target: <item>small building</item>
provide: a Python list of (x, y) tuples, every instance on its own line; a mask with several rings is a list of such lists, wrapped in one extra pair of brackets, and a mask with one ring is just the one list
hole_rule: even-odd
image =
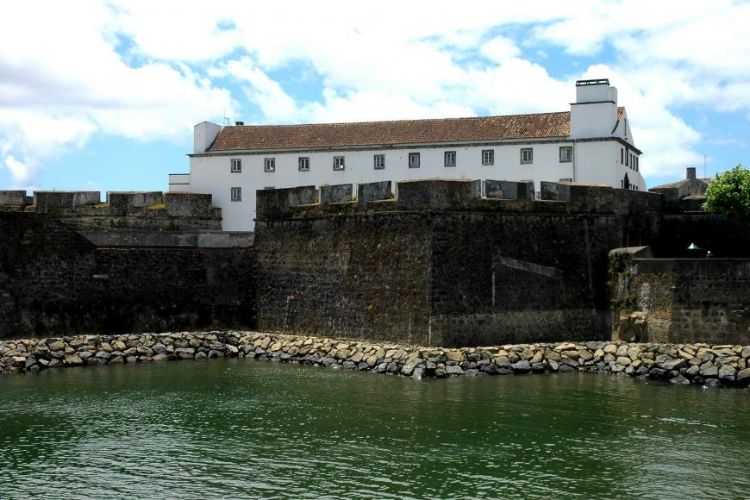
[(170, 174), (170, 191), (211, 192), (214, 204), (222, 209), (224, 231), (253, 230), (256, 210), (256, 190), (311, 185), (338, 185), (437, 178), (454, 179), (490, 179), (510, 181), (533, 181), (535, 191), (539, 193), (542, 181), (561, 182), (594, 182), (621, 189), (645, 190), (645, 183), (639, 171), (640, 150), (635, 146), (625, 108), (617, 106), (617, 90), (605, 79), (576, 81), (576, 102), (570, 104), (570, 111), (515, 115), (436, 119), (290, 125), (244, 125), (241, 121), (230, 127), (208, 122), (197, 123), (194, 132), (194, 150), (190, 157), (190, 174)]
[(672, 183), (656, 186), (649, 189), (649, 191), (662, 194), (666, 208), (671, 209), (678, 209), (682, 211), (697, 211), (702, 210), (702, 206), (706, 199), (705, 194), (711, 181), (711, 178), (696, 178), (696, 167), (687, 167), (685, 179)]

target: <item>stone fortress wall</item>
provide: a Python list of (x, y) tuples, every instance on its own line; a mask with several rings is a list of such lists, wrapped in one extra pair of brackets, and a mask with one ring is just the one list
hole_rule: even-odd
[(254, 322), (254, 259), (251, 235), (238, 233), (230, 234), (220, 232), (220, 212), (211, 206), (211, 196), (179, 193), (108, 193), (109, 204), (101, 204), (99, 192), (37, 192), (29, 198), (24, 192), (2, 191), (0, 198), (0, 337), (15, 337), (99, 332), (160, 331), (178, 328), (202, 328), (214, 325), (249, 326)]
[[(258, 191), (257, 234), (219, 232), (220, 212), (212, 207), (210, 195), (171, 193), (108, 193), (108, 203), (100, 203), (99, 192), (38, 192), (31, 198), (21, 191), (0, 192), (0, 337), (160, 331), (220, 327), (346, 337), (354, 339), (449, 347), (535, 342), (606, 340), (613, 335), (627, 341), (750, 343), (750, 299), (747, 286), (750, 227), (713, 214), (681, 212), (657, 194), (590, 185), (543, 183), (539, 200), (526, 182), (427, 180), (406, 182), (324, 186)], [(714, 253), (712, 262), (685, 251), (690, 241)], [(648, 245), (647, 256), (634, 248)]]
[(380, 339), (424, 345), (460, 346), (520, 342), (609, 338), (610, 317), (607, 278), (609, 249), (651, 240), (659, 231), (661, 200), (659, 195), (587, 185), (543, 183), (541, 200), (533, 200), (525, 182), (429, 180), (398, 183), (393, 193), (388, 182), (358, 185), (356, 198), (346, 186), (327, 186), (258, 191), (258, 200), (255, 241), (258, 263), (258, 329), (307, 333), (321, 332), (355, 338)]

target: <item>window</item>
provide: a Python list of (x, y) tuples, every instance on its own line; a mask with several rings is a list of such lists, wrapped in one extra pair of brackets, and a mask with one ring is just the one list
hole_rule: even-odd
[(624, 164), (624, 150), (625, 149), (621, 148), (620, 153), (621, 153), (620, 158), (621, 165), (622, 164)]
[(420, 153), (409, 153), (408, 158), (408, 162), (409, 168), (419, 168), (420, 166)]
[(231, 200), (232, 202), (236, 202), (241, 201), (241, 187), (231, 187), (230, 193), (231, 195)]
[(241, 173), (242, 169), (241, 159), (231, 159), (231, 163), (230, 170), (231, 173)]
[(333, 159), (333, 170), (337, 171), (341, 171), (345, 170), (345, 157), (343, 156), (334, 156)]
[(520, 153), (520, 160), (521, 164), (532, 164), (533, 162), (533, 148), (521, 148)]
[(373, 158), (374, 165), (374, 169), (379, 170), (384, 169), (385, 167), (385, 155), (383, 154), (375, 154)]
[(267, 172), (275, 172), (275, 158), (265, 158), (264, 161), (264, 171)]
[(572, 162), (572, 146), (561, 146), (559, 149), (559, 159), (560, 163), (565, 163)]
[(494, 163), (494, 150), (490, 149), (488, 150), (482, 150), (482, 164), (485, 165), (493, 165)]
[(298, 157), (298, 170), (302, 172), (306, 172), (309, 171), (310, 161), (309, 157)]
[(456, 165), (456, 152), (454, 151), (446, 151), (444, 154), (444, 166), (447, 167), (455, 167)]
[(627, 166), (629, 165), (629, 161), (630, 153), (628, 152), (626, 152), (625, 157), (625, 165)]

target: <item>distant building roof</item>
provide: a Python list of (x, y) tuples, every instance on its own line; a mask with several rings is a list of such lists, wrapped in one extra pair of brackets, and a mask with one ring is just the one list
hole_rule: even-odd
[(570, 133), (570, 112), (547, 113), (478, 117), (364, 122), (291, 125), (271, 125), (227, 126), (223, 127), (208, 151), (219, 151), (303, 148), (317, 148), (451, 142), (462, 142), (525, 139), (556, 138), (567, 137)]

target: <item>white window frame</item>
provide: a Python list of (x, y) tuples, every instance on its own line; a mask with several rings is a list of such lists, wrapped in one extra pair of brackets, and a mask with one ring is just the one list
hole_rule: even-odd
[(573, 150), (572, 146), (560, 146), (559, 151), (559, 163), (571, 163), (573, 155)]
[(333, 170), (336, 171), (344, 171), (345, 169), (345, 157), (343, 156), (334, 156), (333, 159)]
[(303, 172), (309, 172), (310, 168), (310, 157), (302, 156), (298, 158), (298, 171)]
[(533, 164), (533, 152), (534, 154), (533, 148), (529, 147), (530, 148), (521, 148), (520, 151), (520, 163), (523, 164)]
[(381, 170), (385, 169), (385, 155), (383, 154), (375, 154), (373, 157), (373, 165), (375, 170)]
[(274, 172), (275, 172), (275, 157), (266, 157), (268, 158), (264, 158), (264, 171), (269, 173)]
[(241, 173), (242, 171), (242, 160), (237, 158), (232, 158), (230, 161), (230, 172), (233, 173)]
[(444, 167), (455, 167), (456, 165), (456, 151), (445, 151), (444, 154)]
[(240, 187), (235, 186), (230, 188), (230, 198), (232, 202), (241, 202), (242, 200), (242, 188)]
[(494, 165), (494, 149), (484, 149), (486, 150), (482, 150), (482, 165)]
[(409, 153), (408, 154), (408, 167), (411, 168), (420, 168), (421, 159), (420, 157), (420, 153), (418, 152), (411, 152)]

